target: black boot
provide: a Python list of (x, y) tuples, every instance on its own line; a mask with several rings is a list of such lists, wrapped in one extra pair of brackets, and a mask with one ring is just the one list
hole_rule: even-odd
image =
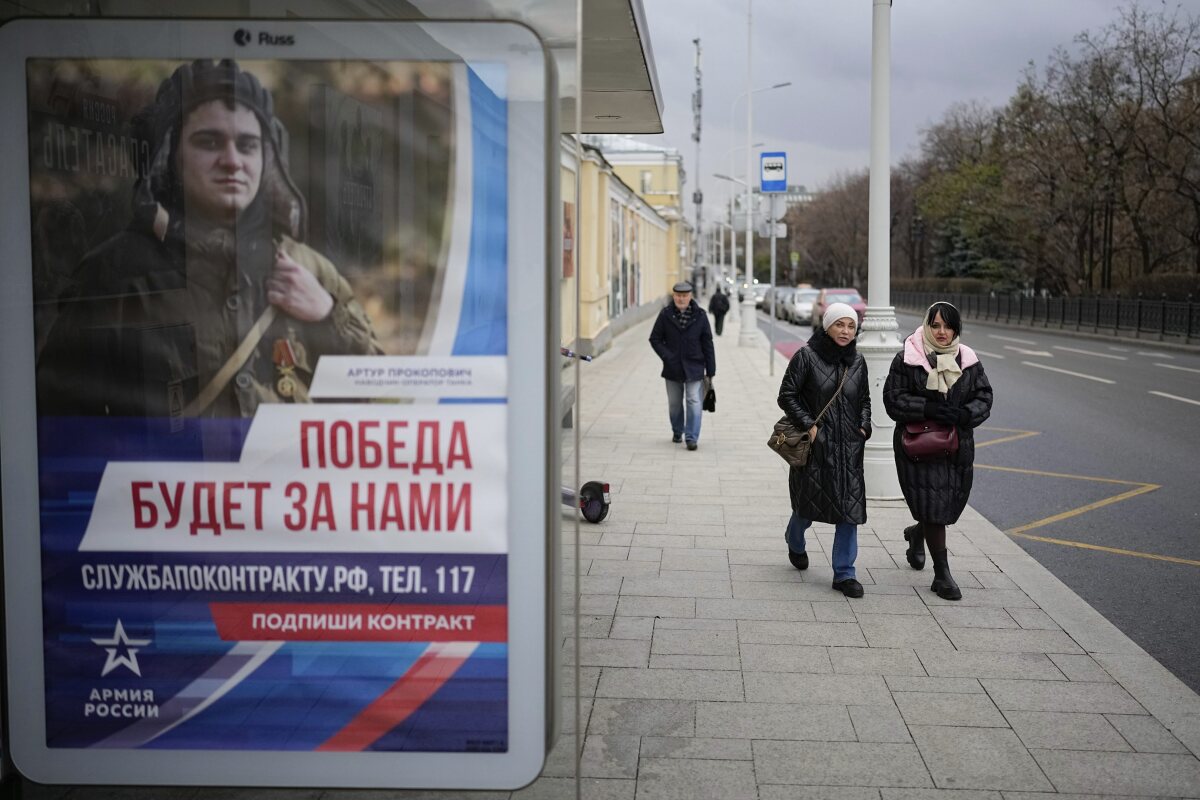
[(940, 598), (948, 600), (961, 600), (962, 596), (961, 592), (950, 572), (948, 564), (948, 550), (935, 551), (931, 550), (930, 554), (934, 563), (935, 577), (931, 585), (930, 590), (937, 593)]
[(904, 529), (904, 538), (909, 544), (906, 554), (907, 561), (913, 569), (920, 570), (924, 568), (926, 560), (923, 533), (919, 522)]

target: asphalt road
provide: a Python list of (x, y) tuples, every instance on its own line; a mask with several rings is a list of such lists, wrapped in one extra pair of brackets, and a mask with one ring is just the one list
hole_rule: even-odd
[[(1200, 392), (1200, 355), (1158, 348), (1152, 344), (1082, 339), (1042, 330), (989, 325), (966, 320), (962, 340), (978, 352), (996, 393), (992, 417), (977, 433), (977, 468), (971, 504), (992, 522), (1194, 690), (1200, 691)], [(810, 333), (810, 328), (776, 322), (776, 348), (789, 355)], [(918, 316), (898, 314), (903, 336), (916, 329)], [(758, 320), (765, 335), (770, 320), (764, 313)]]

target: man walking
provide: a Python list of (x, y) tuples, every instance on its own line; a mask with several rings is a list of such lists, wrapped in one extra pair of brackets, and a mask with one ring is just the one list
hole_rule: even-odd
[(666, 383), (670, 421), (674, 442), (686, 441), (687, 450), (697, 450), (700, 430), (703, 378), (715, 376), (715, 355), (712, 335), (707, 316), (693, 298), (693, 285), (683, 280), (672, 288), (672, 302), (661, 309), (648, 340), (663, 363), (662, 376)]
[(714, 316), (715, 324), (715, 332), (717, 336), (722, 335), (725, 316), (730, 311), (730, 305), (728, 297), (722, 289), (718, 287), (710, 300), (709, 309)]

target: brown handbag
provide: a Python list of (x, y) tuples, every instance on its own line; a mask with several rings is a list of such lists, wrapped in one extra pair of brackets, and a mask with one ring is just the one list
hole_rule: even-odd
[[(786, 414), (775, 423), (773, 431), (767, 442), (767, 446), (779, 455), (792, 467), (802, 467), (806, 465), (811, 451), (811, 440), (807, 430), (802, 431), (796, 428)], [(829, 401), (815, 419), (814, 424), (820, 420), (840, 393), (848, 374), (848, 368), (845, 368), (837, 388)]]
[(947, 458), (958, 450), (959, 445), (958, 432), (956, 426), (928, 420), (905, 423), (901, 434), (901, 447), (910, 460), (917, 462), (933, 461)]

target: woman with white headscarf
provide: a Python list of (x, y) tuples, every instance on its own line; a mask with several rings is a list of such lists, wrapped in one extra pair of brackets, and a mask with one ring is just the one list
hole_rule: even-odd
[[(909, 510), (917, 524), (905, 528), (904, 537), (910, 543), (905, 556), (913, 569), (924, 569), (926, 542), (934, 565), (935, 576), (930, 589), (946, 600), (961, 600), (961, 591), (949, 570), (945, 527), (956, 522), (968, 502), (973, 478), (973, 429), (989, 418), (993, 397), (992, 389), (976, 352), (959, 341), (962, 327), (959, 311), (948, 302), (937, 302), (929, 308), (920, 327), (905, 341), (903, 351), (895, 356), (884, 386), (884, 405), (889, 416), (898, 423), (893, 440), (899, 481)], [(905, 424), (928, 420), (956, 428), (958, 449), (943, 456), (915, 460), (906, 454), (901, 443)]]
[(822, 316), (823, 328), (815, 330), (808, 342), (793, 355), (782, 380), (777, 403), (798, 429), (810, 431), (813, 446), (806, 466), (789, 469), (789, 492), (793, 512), (785, 533), (791, 565), (803, 571), (810, 565), (804, 534), (814, 520), (835, 525), (830, 561), (833, 569), (832, 588), (851, 598), (863, 597), (863, 587), (856, 578), (857, 526), (866, 521), (865, 483), (863, 462), (865, 441), (871, 435), (871, 413), (867, 369), (864, 357), (856, 352), (858, 316), (852, 307), (843, 303), (832, 303)]

